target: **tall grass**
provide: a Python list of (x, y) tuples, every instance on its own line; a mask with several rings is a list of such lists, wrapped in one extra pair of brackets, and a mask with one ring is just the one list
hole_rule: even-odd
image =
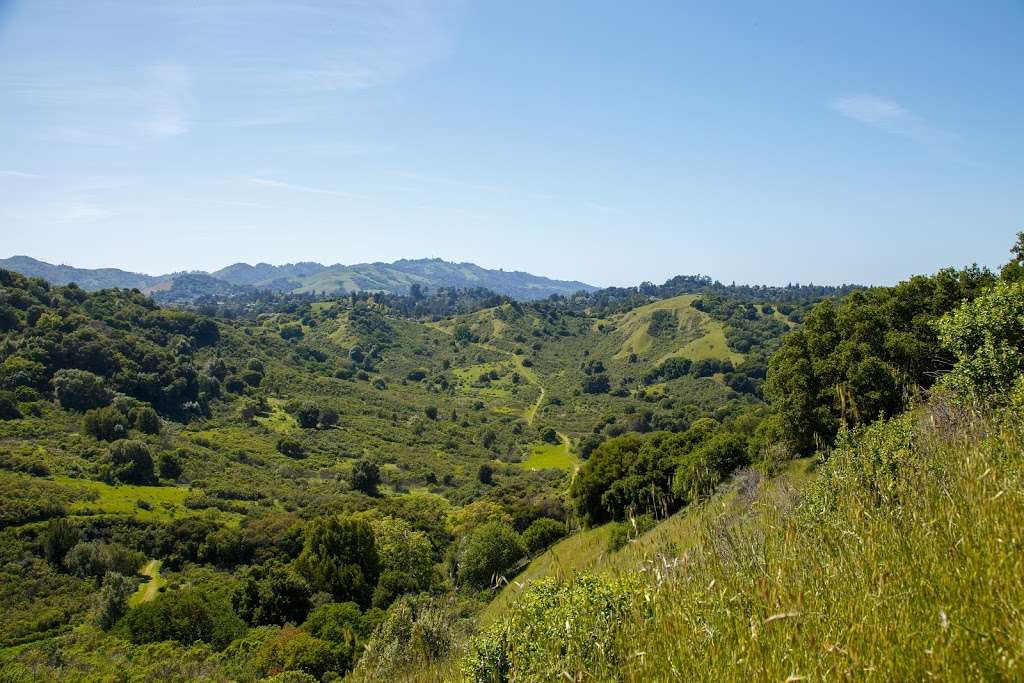
[[(585, 590), (592, 577), (553, 581), (524, 594), (503, 619), (478, 637), (464, 669), (469, 680), (691, 681), (810, 680), (999, 680), (1024, 678), (1024, 497), (1019, 414), (1004, 415), (998, 424), (972, 414), (934, 408), (922, 409), (843, 438), (818, 476), (798, 497), (792, 488), (768, 484), (737, 497), (731, 511), (710, 519), (702, 528), (700, 541), (681, 556), (652, 555), (644, 565), (646, 579), (639, 588), (628, 588), (626, 609), (602, 591)], [(590, 599), (616, 605), (614, 627), (595, 617)], [(622, 577), (604, 577), (608, 590), (633, 585)]]

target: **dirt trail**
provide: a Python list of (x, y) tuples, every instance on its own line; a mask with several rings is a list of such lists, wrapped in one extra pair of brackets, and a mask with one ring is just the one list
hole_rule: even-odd
[(160, 577), (159, 573), (160, 571), (161, 561), (155, 559), (148, 561), (140, 571), (140, 574), (149, 577), (148, 581), (140, 586), (136, 593), (129, 600), (130, 605), (135, 606), (150, 601), (156, 597), (160, 587), (164, 582)]

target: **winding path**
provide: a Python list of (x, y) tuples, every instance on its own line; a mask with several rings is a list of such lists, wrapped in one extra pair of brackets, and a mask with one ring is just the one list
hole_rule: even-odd
[(150, 601), (155, 598), (161, 585), (165, 583), (160, 577), (161, 560), (149, 560), (140, 571), (141, 575), (148, 577), (148, 581), (142, 584), (129, 600), (130, 606), (135, 606)]
[[(472, 343), (479, 347), (512, 358), (516, 365), (518, 372), (527, 379), (527, 381), (539, 387), (540, 393), (536, 401), (522, 412), (528, 424), (532, 426), (537, 413), (542, 405), (546, 395), (546, 389), (532, 369), (525, 366), (521, 357), (511, 352), (486, 343), (478, 342)], [(435, 322), (425, 324), (429, 327), (450, 336), (454, 333)], [(559, 438), (564, 438), (567, 444), (571, 443), (565, 435), (559, 434)]]
[[(472, 342), (477, 346), (493, 352), (511, 357), (515, 363), (519, 372), (531, 383), (539, 387), (540, 393), (536, 401), (523, 411), (523, 416), (531, 427), (546, 396), (546, 389), (533, 369), (525, 366), (522, 357), (509, 351), (482, 342)], [(561, 432), (556, 432), (557, 436), (564, 445), (568, 454), (572, 455), (572, 442), (569, 436)], [(449, 336), (453, 335), (452, 331), (445, 328), (435, 322), (429, 322), (425, 325)], [(580, 468), (578, 459), (571, 474), (570, 484), (575, 478)]]

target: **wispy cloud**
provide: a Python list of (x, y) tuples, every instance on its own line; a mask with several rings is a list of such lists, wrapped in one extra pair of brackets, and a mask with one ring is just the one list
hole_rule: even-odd
[(182, 65), (154, 65), (146, 69), (146, 82), (139, 94), (144, 104), (143, 117), (139, 124), (142, 130), (159, 137), (176, 136), (188, 132), (190, 125), (188, 111), (190, 107), (192, 79), (189, 70)]
[(116, 71), (90, 71), (85, 73), (69, 71), (68, 75), (55, 78), (50, 74), (26, 74), (0, 79), (0, 85), (8, 95), (44, 108), (50, 123), (41, 130), (44, 138), (53, 141), (89, 146), (117, 146), (129, 144), (148, 137), (165, 137), (182, 135), (190, 130), (190, 120), (192, 77), (187, 67), (175, 64), (154, 64), (142, 68)]
[(245, 180), (249, 183), (261, 186), (303, 193), (326, 195), (348, 198), (361, 198), (360, 195), (346, 192), (291, 183), (272, 179), (260, 178), (248, 178)]
[[(174, 20), (186, 22), (193, 32), (212, 35), (245, 33), (254, 36), (249, 48), (240, 49), (235, 45), (225, 62), (237, 85), (248, 86), (254, 83), (290, 91), (310, 93), (366, 89), (400, 78), (441, 58), (451, 50), (452, 38), (448, 18), (449, 8), (458, 4), (449, 0), (310, 0), (303, 2), (264, 2), (249, 0), (221, 0), (212, 2), (160, 3), (154, 8)], [(267, 62), (265, 43), (259, 39), (269, 26), (296, 39), (291, 50), (276, 56), (273, 65)], [(329, 38), (333, 48), (323, 49), (325, 36)]]
[(68, 224), (91, 223), (107, 219), (118, 215), (120, 211), (89, 202), (73, 202), (62, 206), (56, 207), (50, 216), (48, 222), (52, 224)]
[(301, 108), (296, 107), (279, 110), (257, 113), (244, 113), (238, 116), (210, 124), (226, 128), (246, 128), (280, 126), (289, 125), (314, 120), (321, 109), (311, 107)]
[(35, 180), (44, 179), (44, 176), (36, 174), (12, 170), (0, 170), (0, 177), (4, 177), (28, 180)]
[(303, 0), (289, 3), (278, 0), (156, 0), (136, 4), (125, 13), (125, 20), (145, 27), (157, 22), (171, 31), (185, 31), (191, 51), (173, 63), (151, 63), (113, 68), (88, 61), (30, 62), (0, 65), (0, 92), (41, 112), (33, 132), (47, 141), (94, 147), (134, 147), (157, 140), (182, 136), (201, 126), (238, 129), (292, 124), (318, 120), (338, 107), (340, 94), (354, 93), (400, 79), (445, 57), (453, 46), (453, 15), (462, 0)]
[(100, 147), (114, 147), (122, 144), (122, 139), (110, 133), (98, 130), (72, 126), (58, 126), (45, 128), (42, 133), (43, 138), (49, 141), (76, 145)]
[(883, 131), (905, 137), (927, 146), (947, 146), (958, 141), (958, 136), (939, 127), (897, 102), (871, 94), (854, 94), (836, 98), (829, 102), (830, 108), (847, 118)]
[(475, 191), (483, 191), (505, 193), (512, 193), (516, 192), (515, 188), (505, 185), (474, 182), (434, 174), (430, 174), (410, 171), (401, 171), (396, 174), (406, 179), (422, 183), (447, 186)]
[(38, 206), (21, 208), (5, 208), (4, 213), (12, 222), (30, 225), (40, 225), (49, 226), (83, 224), (93, 223), (120, 215), (123, 211), (106, 206), (87, 199), (61, 200), (43, 207)]

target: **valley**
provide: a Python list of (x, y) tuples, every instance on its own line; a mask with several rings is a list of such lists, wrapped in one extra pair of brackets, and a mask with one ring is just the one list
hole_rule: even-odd
[[(860, 439), (904, 439), (912, 415), (937, 411), (884, 379), (899, 363), (915, 372), (919, 388), (931, 380), (939, 341), (919, 332), (923, 315), (946, 326), (952, 302), (980, 300), (997, 285), (994, 274), (978, 269), (916, 277), (891, 289), (727, 287), (700, 277), (676, 278), (648, 291), (612, 289), (529, 302), (457, 292), (272, 298), (251, 309), (215, 311), (162, 307), (138, 290), (87, 291), (1, 271), (4, 360), (0, 361), (1, 598), (15, 607), (0, 617), (0, 668), (7, 673), (38, 669), (42, 649), (59, 642), (64, 660), (42, 666), (48, 678), (113, 675), (112, 657), (143, 677), (159, 670), (181, 679), (256, 680), (281, 670), (327, 679), (493, 680), (495, 656), (529, 678), (557, 669), (638, 680), (671, 678), (651, 660), (621, 654), (633, 645), (606, 629), (601, 605), (614, 605), (615, 620), (673, 667), (684, 667), (679, 650), (663, 638), (695, 599), (713, 620), (734, 618), (720, 606), (756, 599), (744, 580), (759, 582), (755, 548), (790, 548), (791, 537), (775, 530), (799, 526), (808, 540), (824, 534), (829, 514), (807, 512), (824, 499), (854, 515), (861, 493), (846, 486), (838, 467), (863, 468)], [(601, 655), (537, 635), (524, 650), (514, 634), (544, 632), (561, 624), (605, 645)], [(702, 575), (740, 592), (706, 594), (675, 577)], [(938, 454), (951, 452), (939, 431), (923, 437)], [(638, 595), (655, 596), (668, 612), (646, 612)], [(924, 346), (876, 345), (912, 335)], [(849, 344), (836, 329), (869, 356), (850, 360)], [(918, 533), (893, 521), (884, 533)], [(168, 653), (153, 661), (148, 649), (159, 642)]]

